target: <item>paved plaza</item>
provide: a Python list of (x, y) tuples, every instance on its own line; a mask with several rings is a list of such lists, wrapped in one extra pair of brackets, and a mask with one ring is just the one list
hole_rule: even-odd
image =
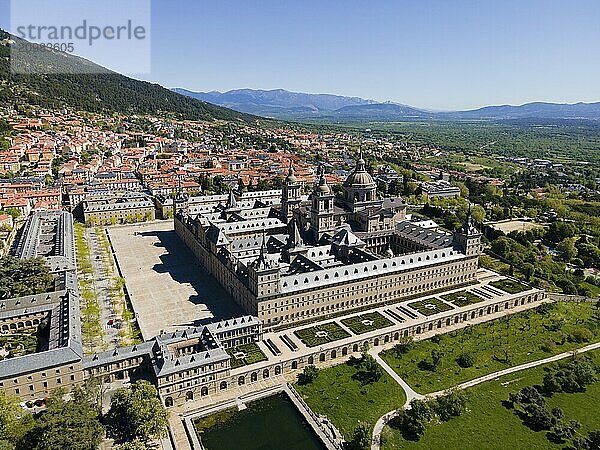
[(223, 319), (243, 315), (242, 310), (214, 279), (202, 271), (192, 254), (179, 239), (173, 229), (173, 221), (157, 221), (145, 224), (113, 227), (108, 228), (108, 233), (132, 303), (144, 339), (148, 340), (162, 331), (171, 331)]

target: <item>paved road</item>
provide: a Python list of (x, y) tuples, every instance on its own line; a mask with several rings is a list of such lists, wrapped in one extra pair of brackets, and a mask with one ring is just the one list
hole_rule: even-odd
[(425, 397), (415, 391), (393, 370), (378, 354), (380, 349), (374, 347), (369, 350), (369, 354), (371, 354), (374, 358), (393, 379), (401, 386), (405, 393), (407, 398), (405, 404), (402, 406), (405, 408), (409, 407), (410, 402), (414, 399), (424, 399)]
[[(485, 382), (490, 381), (505, 375), (561, 360), (572, 356), (576, 353), (583, 353), (600, 348), (600, 342), (575, 350), (566, 352), (543, 359), (534, 361), (502, 370), (459, 384), (451, 389), (465, 389), (479, 384)], [(409, 402), (409, 395), (414, 396), (411, 398), (418, 398), (423, 399), (425, 397), (415, 392), (377, 355), (377, 349), (371, 349), (370, 352), (374, 357), (382, 366), (400, 385), (405, 391), (407, 395), (407, 402), (404, 406), (405, 410)], [(375, 426), (373, 432), (371, 450), (380, 450), (380, 444), (381, 434), (385, 425), (397, 415), (397, 411), (393, 410), (380, 417)], [(428, 394), (427, 397), (437, 397), (443, 395), (450, 390), (447, 389)]]

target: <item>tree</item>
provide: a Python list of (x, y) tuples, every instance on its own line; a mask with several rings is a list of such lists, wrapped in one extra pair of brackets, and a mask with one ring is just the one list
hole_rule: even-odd
[(485, 218), (486, 215), (485, 210), (481, 205), (474, 205), (471, 209), (471, 216), (474, 221), (480, 224), (484, 222)]
[(551, 413), (547, 408), (545, 404), (532, 403), (527, 405), (524, 407), (525, 417), (525, 424), (532, 429), (537, 431), (550, 429), (553, 421), (553, 417)]
[(466, 397), (461, 392), (453, 391), (448, 394), (437, 398), (433, 403), (433, 407), (434, 411), (442, 421), (447, 421), (454, 417), (460, 416), (466, 410)]
[(33, 419), (31, 415), (24, 412), (19, 403), (19, 398), (9, 396), (2, 390), (0, 390), (0, 442), (4, 442), (4, 448), (0, 444), (0, 449), (13, 449), (15, 446), (33, 426)]
[(578, 251), (575, 245), (575, 238), (565, 238), (557, 244), (556, 248), (561, 254), (564, 260), (568, 262), (569, 261), (577, 256)]
[(350, 450), (368, 450), (371, 446), (370, 435), (370, 431), (368, 427), (362, 424), (354, 429), (351, 441), (347, 443)]
[(428, 404), (424, 400), (413, 399), (410, 404), (410, 409), (402, 412), (400, 416), (400, 422), (403, 433), (407, 438), (418, 441), (421, 438), (425, 431), (427, 423), (431, 420), (432, 416), (431, 410)]
[(0, 299), (4, 299), (41, 293), (50, 291), (53, 287), (54, 283), (54, 279), (50, 272), (49, 268), (41, 258), (29, 259), (22, 260), (18, 258), (10, 256), (0, 258)]
[(136, 440), (124, 443), (120, 445), (116, 446), (116, 450), (147, 450), (147, 446), (141, 441), (136, 439)]
[(298, 376), (299, 382), (301, 384), (309, 384), (316, 380), (318, 376), (319, 372), (319, 370), (316, 366), (312, 365), (307, 365), (304, 369), (302, 373)]
[(394, 347), (394, 351), (397, 357), (399, 357), (403, 354), (405, 354), (409, 352), (414, 345), (414, 340), (412, 336), (408, 336), (406, 337), (401, 337), (398, 343)]
[(366, 383), (376, 382), (380, 379), (383, 374), (383, 370), (374, 358), (369, 353), (364, 353), (361, 362), (361, 368), (364, 375), (364, 379)]
[(157, 390), (153, 385), (143, 379), (133, 384), (128, 388), (119, 389), (112, 395), (110, 409), (106, 416), (109, 432), (116, 440), (127, 441), (137, 439), (145, 443), (154, 438), (166, 436), (168, 421), (168, 413), (157, 396)]
[(104, 430), (100, 422), (100, 415), (97, 409), (80, 396), (76, 396), (72, 401), (63, 400), (63, 391), (57, 390), (47, 402), (47, 408), (36, 421), (34, 426), (26, 435), (25, 440), (26, 444), (23, 448), (34, 450), (95, 450), (99, 445), (104, 434)]
[(563, 443), (568, 440), (572, 439), (576, 434), (578, 429), (581, 427), (581, 423), (575, 420), (570, 420), (567, 424), (559, 423), (554, 426), (552, 430), (553, 439), (559, 443)]
[(459, 355), (456, 360), (458, 365), (463, 368), (467, 368), (473, 366), (475, 362), (475, 358), (473, 354), (469, 352), (466, 352)]
[(19, 210), (15, 208), (8, 208), (5, 210), (0, 210), (0, 212), (10, 215), (13, 219), (14, 220), (15, 220), (21, 216), (21, 214)]

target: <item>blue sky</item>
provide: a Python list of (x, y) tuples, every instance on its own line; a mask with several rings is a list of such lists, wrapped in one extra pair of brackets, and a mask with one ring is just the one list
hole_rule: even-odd
[[(559, 102), (600, 101), (600, 0), (594, 0), (361, 0), (238, 0), (152, 0), (152, 72), (138, 77), (170, 87), (183, 87), (193, 90), (226, 90), (245, 87), (266, 89), (281, 88), (298, 91), (352, 95), (379, 100), (390, 100), (425, 108), (444, 109), (469, 108), (492, 104), (519, 104), (537, 100)], [(0, 0), (1, 23), (5, 27), (7, 0)]]

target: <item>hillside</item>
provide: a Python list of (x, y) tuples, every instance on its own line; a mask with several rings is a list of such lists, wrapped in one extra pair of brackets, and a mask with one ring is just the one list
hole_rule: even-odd
[[(25, 104), (53, 109), (67, 106), (73, 108), (92, 112), (165, 115), (178, 118), (195, 119), (213, 119), (250, 121), (257, 118), (175, 93), (159, 85), (133, 79), (111, 71), (84, 59), (56, 51), (46, 50), (27, 63), (35, 67), (50, 67), (70, 72), (65, 74), (33, 75), (11, 74), (10, 69), (10, 43), (5, 42), (0, 44), (0, 103), (18, 106)], [(0, 29), (0, 41), (8, 39), (17, 39)], [(88, 73), (92, 70), (99, 73)]]

